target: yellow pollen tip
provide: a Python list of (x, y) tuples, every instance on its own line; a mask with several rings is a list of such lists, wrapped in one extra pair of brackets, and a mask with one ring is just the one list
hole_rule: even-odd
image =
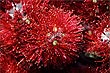
[(53, 27), (53, 31), (56, 32), (57, 32), (57, 27)]
[(57, 46), (57, 41), (55, 39), (53, 42), (54, 47), (56, 44)]
[(27, 19), (24, 21), (28, 24), (30, 24), (31, 23), (29, 19)]
[(92, 31), (88, 31), (88, 34), (91, 35), (92, 35)]
[(97, 0), (93, 0), (94, 3), (97, 3)]

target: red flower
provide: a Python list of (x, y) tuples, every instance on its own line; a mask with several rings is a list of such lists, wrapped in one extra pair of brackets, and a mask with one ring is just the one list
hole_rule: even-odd
[[(71, 12), (64, 12), (63, 9), (60, 9), (53, 7), (48, 8), (45, 2), (40, 5), (38, 9), (36, 5), (37, 2), (31, 1), (30, 2), (28, 1), (26, 5), (23, 5), (26, 16), (21, 16), (23, 13), (18, 12), (18, 11), (14, 13), (14, 17), (13, 19), (9, 19), (7, 20), (12, 20), (7, 23), (2, 20), (2, 25), (1, 29), (2, 29), (0, 38), (5, 40), (2, 42), (1, 42), (3, 46), (3, 42), (5, 46), (8, 45), (7, 49), (17, 60), (18, 58), (18, 64), (22, 65), (23, 61), (24, 62), (28, 64), (24, 66), (29, 66), (29, 67), (36, 63), (39, 69), (42, 65), (44, 67), (48, 66), (52, 66), (51, 65), (56, 68), (58, 67), (59, 68), (67, 65), (75, 61), (76, 57), (78, 57), (77, 53), (79, 49), (78, 48), (77, 43), (81, 41), (82, 37), (80, 32), (82, 31), (82, 26), (80, 25), (79, 24), (80, 21), (78, 16), (74, 15), (71, 16)], [(10, 26), (9, 28), (5, 28), (5, 25)], [(20, 54), (21, 55), (16, 55), (16, 54)], [(23, 58), (20, 57), (22, 56)], [(5, 37), (6, 36), (8, 37)]]
[[(31, 61), (38, 65), (39, 67), (43, 65), (44, 67), (50, 65), (52, 65), (54, 67), (59, 67), (63, 65), (63, 64), (65, 65), (70, 63), (74, 61), (75, 57), (77, 57), (77, 55), (78, 54), (74, 53), (78, 51), (78, 48), (76, 44), (77, 43), (81, 40), (81, 34), (80, 34), (82, 26), (78, 26), (79, 20), (78, 22), (78, 17), (74, 15), (70, 17), (71, 13), (64, 13), (63, 10), (55, 8), (56, 7), (51, 7), (49, 11), (47, 11), (44, 9), (43, 11), (41, 10), (37, 12), (34, 12), (37, 14), (35, 14), (32, 12), (26, 20), (26, 24), (21, 29), (22, 32), (20, 32), (19, 39), (20, 39), (19, 42), (21, 43), (18, 51), (24, 55), (27, 61)], [(41, 61), (42, 63), (42, 64), (40, 63)]]

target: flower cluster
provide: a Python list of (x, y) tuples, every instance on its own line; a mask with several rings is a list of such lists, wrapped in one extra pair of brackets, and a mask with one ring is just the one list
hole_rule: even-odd
[[(110, 2), (108, 1), (86, 0), (67, 0), (69, 1), (63, 0), (1, 0), (0, 3), (0, 58), (0, 69), (2, 73), (31, 73), (29, 72), (38, 73), (47, 73), (45, 72), (52, 73), (50, 72), (55, 73), (58, 71), (60, 73), (64, 73), (64, 71), (67, 73), (83, 73), (81, 72), (88, 73), (109, 73), (110, 71), (110, 17)], [(82, 71), (78, 71), (77, 68), (81, 70)]]

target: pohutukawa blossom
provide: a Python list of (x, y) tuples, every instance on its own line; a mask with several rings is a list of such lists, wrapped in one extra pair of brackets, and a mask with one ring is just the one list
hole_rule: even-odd
[(100, 67), (99, 65), (96, 69), (96, 72), (109, 73), (109, 70), (110, 68), (108, 64), (109, 64), (110, 54), (110, 48), (109, 44), (110, 40), (109, 38), (110, 34), (109, 35), (110, 31), (109, 33), (107, 30), (109, 24), (109, 20), (107, 16), (102, 20), (101, 19), (100, 26), (94, 28), (96, 29), (94, 31), (92, 28), (88, 29), (87, 30), (85, 33), (84, 37), (86, 42), (86, 48), (85, 46), (86, 50), (87, 51), (85, 52), (90, 54), (88, 56), (96, 60), (93, 61), (96, 63), (102, 63)]
[[(15, 38), (12, 39), (16, 38), (17, 39), (13, 41), (15, 42), (9, 42), (11, 43), (11, 47), (10, 51), (13, 56), (18, 60), (18, 64), (16, 65), (20, 65), (24, 66), (24, 65), (23, 62), (27, 63), (27, 65), (25, 65), (25, 68), (26, 66), (31, 67), (34, 63), (39, 68), (43, 67), (52, 66), (54, 67), (52, 68), (60, 68), (65, 66), (75, 61), (75, 60), (78, 56), (76, 52), (80, 51), (77, 45), (81, 40), (82, 38), (81, 32), (82, 30), (82, 26), (78, 24), (80, 23), (80, 19), (78, 16), (74, 15), (71, 16), (72, 11), (66, 12), (64, 12), (63, 9), (59, 9), (54, 7), (54, 6), (47, 8), (49, 7), (45, 6), (45, 2), (43, 5), (39, 6), (39, 8), (34, 4), (28, 1), (27, 5), (23, 5), (26, 15), (20, 16), (20, 14), (22, 15), (23, 13), (16, 12), (14, 13), (14, 17), (12, 20), (13, 23), (11, 23), (11, 30), (13, 29), (14, 33), (12, 32), (10, 32), (10, 37), (8, 34), (7, 37), (9, 39), (3, 38), (6, 40), (2, 40), (6, 43), (8, 42), (11, 37), (11, 36)], [(8, 30), (8, 32), (3, 28), (2, 28), (3, 30), (8, 33), (9, 32), (9, 28)], [(5, 34), (2, 31), (1, 35)], [(28, 3), (32, 6), (27, 6), (28, 4)], [(4, 27), (5, 24), (6, 23), (2, 23)], [(14, 22), (16, 23), (18, 24), (14, 24)], [(7, 25), (9, 25), (8, 22)], [(12, 33), (13, 35), (11, 35)], [(13, 36), (14, 34), (15, 36)]]
[[(18, 50), (20, 54), (21, 52), (25, 57), (26, 61), (30, 62), (34, 62), (39, 67), (43, 66), (45, 67), (51, 65), (54, 67), (60, 67), (64, 65), (65, 67), (65, 65), (73, 62), (77, 56), (76, 52), (78, 51), (77, 43), (81, 41), (82, 37), (81, 35), (82, 27), (81, 25), (78, 25), (79, 23), (78, 17), (74, 15), (73, 16), (69, 16), (71, 15), (71, 12), (67, 13), (64, 13), (63, 10), (55, 8), (56, 7), (50, 7), (52, 8), (48, 11), (45, 10), (45, 8), (42, 12), (41, 9), (38, 13), (34, 14), (34, 17), (30, 16), (29, 16), (27, 21), (26, 19), (26, 24), (20, 30), (25, 32), (20, 32), (19, 39), (20, 45)], [(33, 14), (32, 12), (31, 14)], [(27, 15), (28, 17), (28, 14)]]

